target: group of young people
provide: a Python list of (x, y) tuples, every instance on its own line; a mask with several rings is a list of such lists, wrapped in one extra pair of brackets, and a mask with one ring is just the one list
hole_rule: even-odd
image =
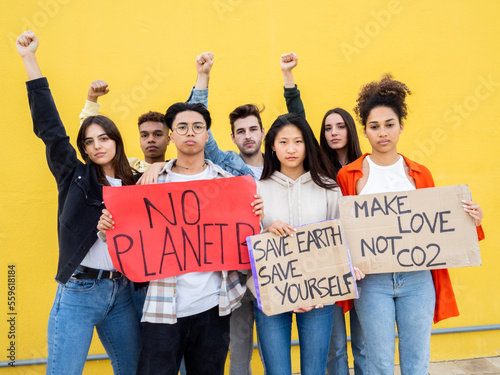
[[(361, 88), (355, 110), (371, 147), (371, 153), (362, 155), (353, 118), (347, 111), (337, 108), (327, 111), (323, 119), (318, 142), (306, 119), (304, 108), (292, 71), (297, 65), (297, 56), (292, 53), (281, 56), (288, 113), (278, 117), (265, 134), (258, 107), (250, 104), (238, 107), (230, 113), (231, 137), (240, 153), (220, 150), (210, 131), (211, 119), (208, 109), (208, 83), (213, 60), (211, 52), (199, 55), (196, 62), (198, 77), (187, 103), (172, 104), (164, 114), (151, 112), (139, 117), (139, 130), (144, 160), (126, 159), (122, 139), (116, 125), (108, 118), (98, 114), (97, 98), (109, 91), (104, 81), (92, 82), (77, 139), (77, 146), (84, 163), (79, 160), (59, 116), (46, 79), (41, 73), (35, 54), (39, 43), (33, 32), (25, 32), (15, 42), (28, 74), (27, 88), (35, 134), (45, 142), (47, 160), (58, 186), (58, 216), (59, 260), (56, 278), (59, 284), (49, 320), (47, 374), (78, 374), (82, 372), (95, 326), (116, 374), (176, 374), (180, 370), (189, 374), (223, 374), (228, 350), (230, 350), (230, 374), (249, 374), (253, 347), (253, 325), (255, 320), (261, 357), (267, 375), (291, 374), (291, 327), (294, 314), (299, 335), (301, 374), (348, 374), (347, 343), (344, 312), (350, 311), (351, 339), (356, 374), (393, 374), (396, 325), (398, 330), (401, 371), (405, 374), (426, 374), (430, 358), (430, 334), (432, 323), (459, 314), (447, 270), (401, 272), (366, 275), (355, 269), (360, 298), (336, 305), (299, 306), (295, 311), (267, 317), (258, 307), (254, 297), (244, 286), (253, 279), (246, 271), (191, 273), (134, 285), (114, 268), (107, 250), (105, 231), (113, 228), (115, 218), (105, 209), (102, 199), (102, 187), (149, 183), (185, 182), (251, 174), (257, 182), (257, 193), (250, 209), (260, 218), (263, 231), (282, 236), (295, 234), (295, 226), (339, 217), (338, 200), (341, 196), (410, 190), (435, 186), (428, 169), (397, 153), (397, 144), (407, 115), (406, 96), (411, 93), (407, 86), (388, 75)], [(484, 237), (480, 224), (483, 216), (480, 206), (473, 202), (463, 201), (464, 209), (474, 219), (480, 240)], [(177, 149), (177, 158), (166, 162), (164, 153), (170, 141)], [(260, 152), (263, 139), (266, 150)]]

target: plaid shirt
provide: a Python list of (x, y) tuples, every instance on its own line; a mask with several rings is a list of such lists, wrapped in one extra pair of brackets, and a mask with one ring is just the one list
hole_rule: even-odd
[[(177, 277), (174, 276), (158, 280), (150, 281), (143, 310), (142, 322), (174, 324), (177, 322)], [(240, 284), (237, 271), (221, 271), (221, 283), (219, 299), (219, 316), (229, 315), (235, 309), (241, 305), (241, 300), (246, 290), (245, 286)], [(211, 178), (218, 178), (231, 177), (231, 175), (223, 170), (218, 166), (206, 159), (209, 170), (209, 174)], [(172, 179), (170, 172), (175, 159), (169, 161), (160, 174), (158, 179), (158, 183), (170, 182)]]

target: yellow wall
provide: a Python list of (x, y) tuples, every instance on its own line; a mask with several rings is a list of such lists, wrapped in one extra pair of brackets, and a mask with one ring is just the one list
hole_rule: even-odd
[[(409, 99), (410, 113), (398, 150), (433, 170), (437, 185), (469, 184), (475, 200), (483, 206), (486, 217), (483, 225), (488, 238), (481, 243), (483, 267), (457, 269), (450, 271), (462, 316), (439, 323), (435, 328), (498, 324), (500, 313), (498, 266), (500, 258), (496, 244), (500, 241), (498, 228), (500, 208), (498, 196), (499, 169), (494, 161), (500, 137), (500, 112), (498, 104), (500, 87), (500, 51), (498, 47), (500, 3), (495, 0), (473, 1), (395, 0), (318, 0), (313, 2), (272, 0), (132, 1), (27, 0), (3, 5), (0, 46), (2, 129), (0, 140), (1, 184), (0, 258), (1, 280), (0, 361), (5, 361), (9, 345), (7, 315), (7, 265), (16, 264), (16, 360), (46, 357), (46, 325), (56, 286), (54, 280), (57, 258), (56, 225), (56, 186), (46, 165), (42, 143), (33, 133), (24, 84), (26, 74), (12, 42), (24, 29), (33, 29), (41, 40), (38, 56), (44, 74), (48, 77), (62, 118), (72, 139), (76, 137), (79, 115), (90, 81), (101, 78), (110, 83), (111, 93), (102, 100), (102, 110), (120, 125), (129, 156), (141, 156), (136, 125), (136, 116), (150, 109), (163, 112), (169, 104), (186, 99), (195, 78), (195, 56), (202, 51), (213, 50), (216, 60), (210, 84), (210, 108), (214, 121), (213, 131), (222, 148), (235, 149), (229, 138), (228, 113), (238, 105), (250, 102), (267, 105), (262, 119), (267, 127), (278, 114), (285, 112), (279, 58), (282, 53), (293, 51), (299, 54), (299, 66), (295, 72), (311, 125), (318, 132), (322, 116), (327, 109), (337, 106), (352, 110), (359, 86), (389, 71), (409, 86), (415, 94)], [(432, 337), (432, 360), (500, 355), (500, 331)], [(90, 363), (86, 373), (111, 373), (109, 363)], [(43, 373), (43, 365), (5, 373)], [(96, 339), (89, 353), (104, 353)], [(294, 371), (298, 371), (298, 356), (294, 356)], [(368, 151), (368, 143), (363, 138), (362, 149)], [(175, 157), (171, 147), (167, 157)], [(257, 355), (254, 361), (256, 370), (259, 366)]]

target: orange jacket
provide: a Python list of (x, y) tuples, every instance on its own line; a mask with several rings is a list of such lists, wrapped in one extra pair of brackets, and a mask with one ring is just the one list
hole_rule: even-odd
[[(441, 320), (459, 315), (459, 313), (449, 274), (447, 269), (439, 269), (435, 270), (431, 270), (436, 294), (436, 303), (434, 315), (434, 324)], [(369, 154), (365, 154), (340, 170), (337, 177), (337, 181), (344, 195), (356, 195), (355, 189), (357, 180), (363, 176), (361, 169), (363, 160)], [(410, 175), (415, 181), (417, 189), (424, 188), (435, 187), (431, 173), (426, 167), (408, 159), (402, 155), (410, 170)], [(484, 233), (480, 225), (477, 229), (479, 241), (484, 239)], [(352, 300), (341, 304), (345, 311), (352, 306)]]

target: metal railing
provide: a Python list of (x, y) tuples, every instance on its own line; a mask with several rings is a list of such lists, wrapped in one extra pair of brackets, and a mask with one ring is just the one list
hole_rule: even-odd
[[(500, 324), (492, 324), (494, 325), (471, 326), (436, 329), (431, 331), (431, 335), (451, 334), (458, 333), (479, 332), (495, 330), (500, 330)], [(15, 363), (15, 367), (24, 366), (41, 365), (45, 365), (47, 362), (47, 358), (40, 358), (38, 359), (16, 360)], [(97, 354), (93, 355), (87, 355), (87, 361), (109, 360), (108, 354)], [(5, 361), (0, 363), (0, 368), (13, 367), (11, 366), (7, 365), (13, 361)], [(292, 346), (299, 346), (299, 340), (292, 340)], [(254, 342), (254, 348), (257, 348), (257, 344)], [(350, 336), (348, 336), (346, 340), (350, 341)], [(395, 333), (396, 338), (398, 333)]]

